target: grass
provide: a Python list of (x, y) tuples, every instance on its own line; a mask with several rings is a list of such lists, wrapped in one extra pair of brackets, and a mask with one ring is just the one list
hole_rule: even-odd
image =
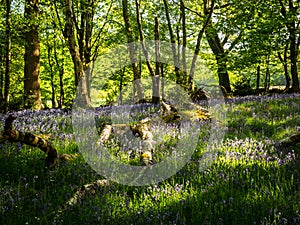
[[(53, 143), (60, 153), (78, 153), (79, 156), (67, 162), (60, 162), (53, 170), (47, 169), (41, 159), (46, 156), (41, 152), (26, 145), (6, 143), (0, 146), (0, 224), (300, 224), (300, 180), (299, 145), (287, 150), (283, 153), (278, 151), (274, 145), (277, 141), (294, 133), (299, 129), (300, 105), (300, 98), (283, 98), (256, 99), (249, 101), (242, 100), (226, 104), (227, 109), (228, 129), (222, 145), (218, 150), (217, 157), (212, 166), (203, 171), (199, 170), (201, 152), (204, 146), (200, 144), (192, 158), (177, 174), (157, 184), (139, 187), (127, 186), (115, 183), (94, 194), (88, 194), (76, 205), (68, 207), (62, 214), (58, 214), (60, 207), (66, 203), (81, 186), (102, 178), (85, 162), (72, 138), (69, 118), (66, 114), (57, 128), (61, 133), (53, 138)], [(52, 133), (49, 128), (42, 124), (31, 129), (25, 116), (20, 124), (16, 123), (17, 127), (30, 130), (34, 129), (38, 133)], [(44, 119), (50, 116), (46, 114), (41, 116), (45, 124), (50, 122)], [(166, 136), (166, 140), (171, 139)]]

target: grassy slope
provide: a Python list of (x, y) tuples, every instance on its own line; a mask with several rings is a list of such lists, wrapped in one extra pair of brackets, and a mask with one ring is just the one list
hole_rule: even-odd
[[(179, 172), (172, 177), (157, 185), (141, 187), (132, 187), (115, 184), (99, 193), (86, 196), (80, 204), (69, 208), (61, 215), (55, 218), (56, 213), (61, 205), (68, 201), (79, 187), (100, 178), (80, 157), (66, 163), (61, 163), (52, 171), (44, 167), (43, 161), (39, 159), (45, 155), (29, 147), (16, 144), (6, 144), (1, 146), (0, 157), (0, 224), (131, 224), (300, 224), (300, 181), (299, 146), (292, 148), (285, 154), (279, 154), (273, 146), (273, 142), (295, 132), (300, 127), (300, 99), (292, 99), (257, 101), (242, 103), (228, 104), (228, 129), (224, 143), (219, 151), (217, 160), (210, 168), (204, 171), (199, 171), (199, 161), (196, 153), (192, 160)], [(74, 143), (66, 141), (62, 143), (58, 141), (54, 143), (61, 153), (74, 153), (78, 151)]]

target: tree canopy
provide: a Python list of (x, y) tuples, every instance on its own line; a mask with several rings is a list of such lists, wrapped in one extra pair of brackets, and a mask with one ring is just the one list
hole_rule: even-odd
[[(9, 110), (26, 108), (65, 107), (71, 106), (76, 88), (81, 88), (85, 101), (88, 105), (91, 97), (90, 88), (92, 77), (93, 62), (100, 56), (120, 44), (150, 40), (157, 40), (173, 43), (172, 56), (175, 64), (184, 67), (184, 71), (179, 70), (179, 66), (174, 67), (153, 62), (140, 63), (137, 59), (142, 54), (147, 60), (147, 50), (143, 47), (143, 52), (137, 52), (133, 47), (128, 49), (128, 55), (133, 63), (121, 71), (110, 75), (110, 81), (104, 84), (100, 96), (104, 104), (108, 104), (116, 98), (118, 92), (128, 83), (143, 77), (164, 77), (172, 80), (191, 93), (195, 90), (196, 75), (194, 71), (194, 66), (198, 59), (204, 60), (214, 73), (222, 89), (230, 96), (231, 92), (241, 94), (238, 90), (245, 87), (268, 92), (271, 86), (282, 86), (286, 92), (299, 92), (298, 59), (300, 40), (300, 10), (298, 1), (287, 0), (250, 1), (244, 2), (233, 0), (216, 0), (186, 1), (182, 0), (162, 1), (125, 0), (121, 1), (89, 0), (61, 0), (57, 1), (33, 0), (7, 0), (1, 2), (0, 13), (2, 17), (0, 28), (1, 59), (0, 88), (1, 110)], [(191, 65), (187, 63), (186, 47), (195, 52)], [(144, 94), (138, 82), (135, 88), (140, 96)], [(154, 93), (160, 86), (153, 81)], [(159, 46), (157, 46), (157, 57), (159, 57)]]

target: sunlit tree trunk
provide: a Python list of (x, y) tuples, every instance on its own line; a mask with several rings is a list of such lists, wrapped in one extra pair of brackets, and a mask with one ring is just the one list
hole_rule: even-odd
[(10, 23), (11, 17), (10, 19), (11, 9), (11, 2), (10, 0), (6, 0), (6, 56), (5, 65), (5, 78), (4, 93), (5, 109), (7, 112), (8, 108), (9, 102), (10, 82), (11, 64), (11, 28)]
[[(54, 76), (53, 64), (51, 58), (51, 52), (52, 50), (51, 46), (48, 46), (48, 63), (50, 71), (50, 75), (51, 89), (51, 96), (52, 108), (56, 108), (57, 107), (57, 103), (55, 91)], [(49, 43), (48, 45), (50, 45)]]
[(66, 22), (64, 32), (64, 36), (67, 37), (69, 50), (71, 55), (74, 66), (75, 76), (75, 85), (77, 88), (77, 97), (78, 103), (82, 106), (90, 106), (91, 104), (88, 92), (85, 70), (83, 62), (76, 42), (76, 38), (74, 30), (74, 16), (72, 8), (72, 0), (66, 0), (65, 3), (65, 8)]
[(41, 109), (42, 107), (40, 87), (40, 42), (38, 28), (38, 17), (39, 11), (38, 0), (25, 0), (25, 16), (28, 25), (26, 29), (25, 36), (25, 55), (24, 59), (25, 63), (24, 70), (24, 100), (26, 108)]
[(155, 54), (156, 58), (155, 69), (155, 75), (152, 79), (153, 92), (153, 96), (157, 96), (156, 97), (152, 99), (153, 103), (159, 103), (160, 99), (160, 80), (161, 72), (160, 53), (160, 34), (159, 25), (159, 21), (158, 17), (155, 17), (155, 29), (154, 33), (155, 43)]
[(134, 79), (134, 88), (137, 93), (138, 99), (140, 101), (144, 99), (145, 99), (145, 97), (140, 75), (137, 62), (137, 56), (134, 44), (133, 44), (135, 40), (134, 39), (131, 25), (129, 20), (128, 9), (128, 1), (126, 0), (122, 0), (123, 16), (124, 21), (125, 25), (126, 34), (128, 43), (129, 43), (128, 47), (130, 56), (131, 63), (133, 71)]
[(211, 19), (212, 14), (215, 1), (214, 0), (211, 2), (211, 6), (209, 8), (205, 3), (204, 6), (204, 14), (206, 18), (206, 19), (203, 25), (198, 34), (197, 39), (196, 45), (192, 62), (189, 73), (188, 82), (187, 87), (188, 85), (188, 90), (191, 92), (193, 88), (194, 79), (194, 75), (195, 71), (197, 58), (200, 51), (200, 47), (203, 36), (208, 26)]
[(176, 45), (175, 36), (172, 28), (170, 15), (169, 10), (168, 2), (167, 0), (163, 0), (164, 4), (165, 11), (167, 22), (169, 33), (172, 45), (173, 62), (174, 62), (175, 67), (176, 83), (180, 85), (181, 85), (181, 76), (178, 63), (179, 63), (178, 57), (179, 57), (176, 51)]
[(141, 19), (140, 10), (140, 6), (138, 0), (135, 0), (136, 6), (136, 13), (137, 21), (140, 37), (142, 48), (146, 61), (147, 66), (152, 80), (152, 103), (159, 103), (159, 96), (158, 87), (156, 79), (156, 75), (154, 70), (151, 64), (146, 46), (145, 45), (145, 40), (143, 32)]
[(224, 50), (224, 48), (219, 37), (217, 33), (216, 34), (211, 21), (209, 24), (209, 29), (206, 30), (206, 35), (209, 45), (215, 56), (217, 64), (217, 70), (219, 81), (219, 85), (224, 87), (227, 93), (231, 92), (230, 82), (228, 73), (227, 68), (227, 55)]

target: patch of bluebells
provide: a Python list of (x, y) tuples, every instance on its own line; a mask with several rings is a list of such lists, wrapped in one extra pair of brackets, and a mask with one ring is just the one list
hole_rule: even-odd
[[(46, 110), (41, 110), (37, 111), (31, 110), (26, 110), (9, 113), (16, 117), (13, 123), (13, 127), (17, 130), (23, 132), (30, 132), (36, 134), (50, 134), (54, 138), (58, 138), (63, 140), (67, 138), (68, 139), (72, 139), (71, 114), (69, 110), (61, 109), (50, 109)], [(0, 129), (3, 129), (4, 123), (8, 115), (3, 113), (0, 117)]]
[(268, 139), (260, 140), (256, 140), (251, 138), (241, 139), (227, 139), (222, 146), (222, 149), (225, 149), (225, 151), (219, 153), (219, 156), (225, 156), (226, 159), (231, 160), (256, 160), (261, 161), (272, 162), (276, 161), (280, 165), (286, 165), (291, 162), (297, 160), (297, 155), (293, 149), (288, 149), (288, 151), (282, 151), (279, 149), (277, 149), (277, 142), (273, 140)]

